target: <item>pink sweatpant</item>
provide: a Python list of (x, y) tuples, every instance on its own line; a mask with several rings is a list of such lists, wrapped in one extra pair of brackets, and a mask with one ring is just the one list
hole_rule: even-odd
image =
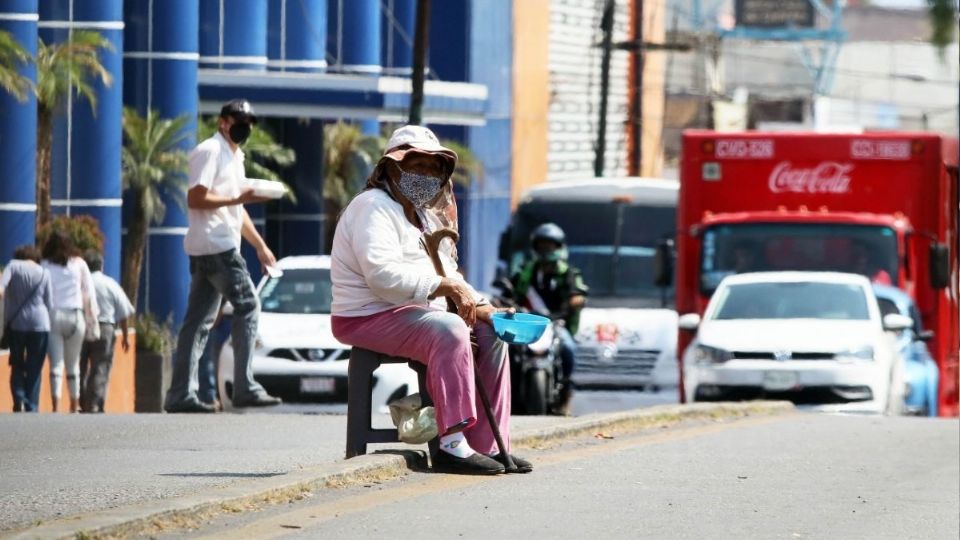
[[(332, 316), (332, 329), (335, 337), (343, 343), (368, 349), (379, 353), (416, 360), (427, 365), (427, 379), (428, 389), (434, 403), (439, 433), (443, 434), (451, 427), (466, 421), (468, 426), (463, 432), (474, 451), (489, 454), (497, 452), (497, 447), (479, 397), (475, 391), (475, 379), (468, 327), (459, 316), (445, 311), (421, 306), (401, 306), (388, 311), (361, 317)], [(474, 329), (479, 344), (478, 363), (480, 376), (508, 451), (511, 392), (509, 366), (506, 346), (496, 336), (491, 326), (479, 321)]]

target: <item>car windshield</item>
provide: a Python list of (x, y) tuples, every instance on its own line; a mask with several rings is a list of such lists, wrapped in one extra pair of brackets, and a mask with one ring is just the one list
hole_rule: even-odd
[[(625, 204), (577, 202), (533, 202), (522, 205), (518, 208), (511, 236), (511, 249), (518, 257), (527, 252), (531, 233), (539, 225), (546, 222), (554, 222), (566, 232), (570, 263), (581, 271), (585, 283), (590, 289), (591, 306), (602, 307), (605, 297), (618, 305), (659, 306), (663, 295), (671, 302), (673, 295), (672, 289), (662, 290), (654, 285), (654, 261), (657, 245), (662, 239), (675, 237), (675, 208), (669, 207)], [(513, 271), (518, 269), (520, 265), (514, 264)]]
[(260, 291), (261, 308), (264, 313), (321, 314), (330, 313), (332, 297), (330, 274), (329, 269), (289, 269), (284, 271), (282, 276), (278, 278), (269, 278)]
[(842, 320), (869, 320), (869, 313), (867, 299), (862, 287), (854, 284), (807, 282), (764, 282), (732, 285), (725, 288), (716, 299), (717, 305), (711, 318), (717, 320), (748, 319), (819, 319)]
[(785, 224), (766, 223), (756, 224), (718, 225), (705, 230), (702, 243), (701, 288), (706, 295), (712, 293), (724, 277), (732, 274), (756, 271), (835, 271), (862, 274), (875, 282), (887, 285), (894, 284), (898, 273), (897, 241), (894, 231), (888, 227), (876, 226), (825, 224)]

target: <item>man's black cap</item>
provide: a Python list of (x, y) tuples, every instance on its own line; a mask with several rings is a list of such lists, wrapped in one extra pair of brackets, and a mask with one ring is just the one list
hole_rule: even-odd
[(255, 124), (257, 122), (257, 118), (253, 108), (249, 101), (245, 99), (233, 99), (222, 106), (220, 114), (221, 117), (232, 117), (237, 120), (244, 121)]

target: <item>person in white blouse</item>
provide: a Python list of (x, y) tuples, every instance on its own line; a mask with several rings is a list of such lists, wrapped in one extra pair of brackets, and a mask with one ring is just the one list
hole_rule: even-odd
[[(80, 392), (79, 362), (82, 345), (87, 335), (91, 339), (99, 339), (99, 327), (96, 323), (99, 313), (94, 283), (86, 262), (79, 256), (72, 240), (65, 232), (58, 231), (53, 233), (42, 248), (43, 265), (49, 272), (53, 289), (53, 312), (51, 316), (51, 329), (48, 349), (51, 363), (50, 376), (52, 407), (54, 412), (59, 411), (63, 376), (65, 370), (70, 401), (70, 413), (78, 413)], [(88, 320), (93, 323), (88, 333)]]
[[(468, 474), (495, 474), (505, 472), (506, 457), (499, 454), (487, 417), (478, 413), (473, 364), (476, 360), (480, 378), (488, 392), (493, 411), (509, 451), (510, 378), (506, 347), (496, 336), (490, 323), (496, 310), (457, 273), (455, 246), (447, 239), (440, 247), (440, 258), (447, 277), (439, 277), (422, 243), (424, 233), (444, 228), (455, 228), (457, 219), (451, 180), (457, 158), (456, 152), (442, 146), (430, 130), (420, 126), (404, 126), (394, 132), (365, 189), (349, 203), (341, 215), (335, 233), (331, 256), (332, 302), (332, 330), (338, 341), (389, 355), (413, 359), (427, 365), (427, 384), (435, 405), (441, 450), (432, 459), (437, 471)], [(518, 472), (532, 471), (531, 463), (513, 456)], [(478, 353), (474, 361), (470, 343), (471, 327), (477, 339)], [(457, 313), (447, 312), (446, 299), (453, 300)]]

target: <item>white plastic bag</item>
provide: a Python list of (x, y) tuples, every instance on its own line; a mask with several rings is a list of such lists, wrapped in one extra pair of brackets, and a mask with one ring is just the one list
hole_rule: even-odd
[(423, 407), (420, 394), (416, 393), (389, 403), (389, 407), (392, 420), (398, 431), (398, 436), (401, 441), (410, 444), (423, 444), (437, 436), (438, 431), (435, 416), (435, 412), (433, 406)]

